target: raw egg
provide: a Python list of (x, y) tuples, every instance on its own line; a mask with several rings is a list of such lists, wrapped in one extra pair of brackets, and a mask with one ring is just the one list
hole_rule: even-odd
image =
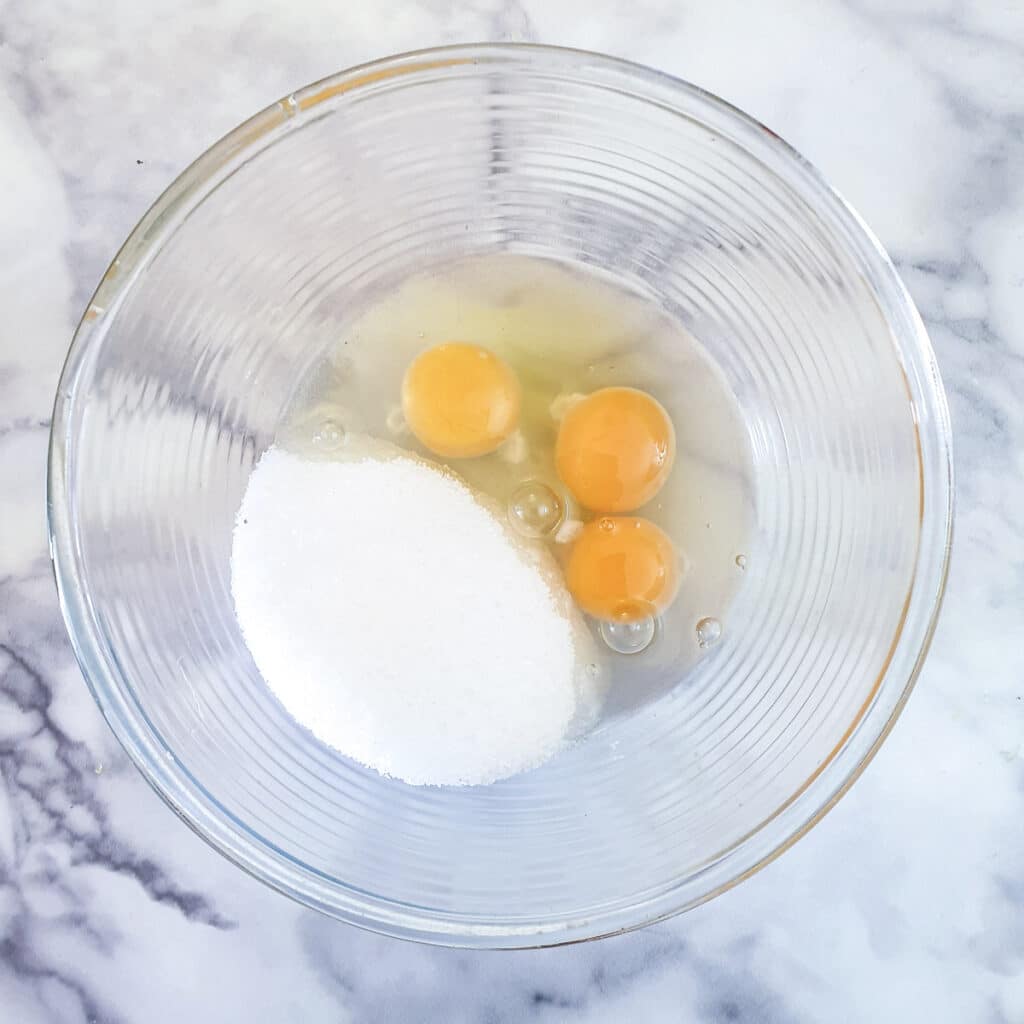
[(634, 510), (651, 500), (663, 485), (671, 469), (675, 450), (675, 440), (672, 422), (661, 404), (643, 391), (626, 387), (609, 387), (594, 392), (571, 406), (562, 419), (556, 446), (556, 467), (561, 478), (583, 507), (599, 512), (625, 512)]
[(460, 458), (484, 455), (497, 449), (515, 430), (519, 420), (521, 399), (520, 387), (515, 374), (505, 362), (489, 350), (473, 344), (453, 342), (435, 346), (420, 354), (408, 367), (402, 383), (402, 407), (407, 424), (419, 441), (432, 452), (443, 457)]
[(566, 581), (571, 594), (581, 609), (598, 619), (617, 622), (637, 622), (661, 611), (671, 603), (678, 589), (679, 574), (674, 546), (664, 532), (649, 520), (638, 517), (602, 517), (586, 524), (574, 544), (566, 567)]

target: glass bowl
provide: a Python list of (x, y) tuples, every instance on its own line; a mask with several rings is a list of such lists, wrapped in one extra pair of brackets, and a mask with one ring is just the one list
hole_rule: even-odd
[[(83, 672), (107, 720), (145, 777), (182, 818), (223, 854), (276, 889), (339, 919), (396, 936), (467, 946), (525, 947), (585, 939), (637, 927), (703, 902), (760, 868), (806, 832), (850, 786), (892, 727), (923, 661), (944, 587), (952, 523), (950, 426), (941, 383), (923, 325), (880, 244), (813, 168), (769, 130), (707, 92), (659, 73), (598, 55), (532, 46), (477, 45), (407, 54), (341, 73), (290, 95), (237, 128), (189, 167), (142, 219), (103, 278), (75, 336), (55, 401), (49, 476), (50, 542), (63, 611)], [(751, 445), (756, 523), (746, 574), (721, 644), (661, 698), (609, 721), (542, 768), (488, 787), (417, 788), (384, 778), (320, 744), (283, 711), (257, 672), (236, 625), (228, 580), (233, 519), (253, 464), (273, 440), (298, 382), (335, 341), (354, 308), (413, 272), (497, 251), (531, 255), (601, 272), (646, 295), (695, 336), (737, 397)]]

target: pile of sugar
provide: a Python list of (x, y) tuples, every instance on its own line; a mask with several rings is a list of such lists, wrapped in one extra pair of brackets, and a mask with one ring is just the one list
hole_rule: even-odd
[(541, 764), (561, 747), (577, 713), (580, 668), (574, 625), (552, 579), (525, 555), (502, 522), (458, 480), (412, 457), (366, 458), (341, 461), (311, 460), (274, 447), (264, 454), (251, 476), (236, 523), (232, 556), (232, 589), (238, 620), (257, 667), (287, 711), (327, 744), (379, 772), (415, 784), (460, 785), (489, 783)]

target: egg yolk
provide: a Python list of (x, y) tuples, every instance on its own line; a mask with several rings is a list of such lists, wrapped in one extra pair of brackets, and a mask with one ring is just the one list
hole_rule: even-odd
[(494, 451), (513, 433), (519, 421), (521, 398), (520, 386), (512, 369), (495, 354), (477, 345), (453, 342), (435, 346), (420, 354), (407, 369), (402, 386), (402, 404), (406, 423), (421, 443), (438, 456), (457, 458), (478, 456)]
[(627, 387), (610, 387), (596, 391), (570, 407), (562, 420), (556, 446), (556, 466), (561, 479), (584, 507), (599, 512), (625, 512), (635, 510), (652, 499), (662, 486), (671, 469), (675, 450), (674, 430), (670, 418), (660, 403), (644, 392)]
[(640, 517), (603, 517), (586, 524), (574, 544), (566, 567), (566, 580), (569, 590), (579, 607), (588, 614), (604, 621), (629, 622), (639, 621), (666, 608), (674, 598), (678, 587), (679, 575), (676, 555), (672, 543), (662, 530), (648, 520)]

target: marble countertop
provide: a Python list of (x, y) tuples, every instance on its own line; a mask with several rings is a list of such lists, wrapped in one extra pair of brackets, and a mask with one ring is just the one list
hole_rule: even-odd
[[(1017, 0), (705, 0), (616, 2), (399, 0), (391, 5), (303, 0), (107, 0), (102, 4), (0, 0), (0, 880), (0, 1020), (16, 1024), (177, 1024), (181, 1021), (420, 1022), (900, 1022), (1018, 1024), (1024, 1016), (1024, 189), (1024, 6)], [(246, 116), (302, 84), (345, 66), (398, 50), (482, 38), (533, 40), (607, 50), (694, 80), (754, 114), (804, 151), (854, 204), (891, 251), (925, 318), (945, 376), (957, 442), (959, 516), (951, 581), (932, 654), (902, 720), (864, 777), (812, 833), (757, 876), (703, 908), (636, 934), (571, 948), (525, 953), (473, 953), (413, 946), (343, 927), (266, 890), (205, 847), (144, 784), (101, 719), (75, 665), (57, 607), (44, 530), (44, 470), (51, 399), (74, 324), (110, 257), (145, 208), (190, 159)]]

